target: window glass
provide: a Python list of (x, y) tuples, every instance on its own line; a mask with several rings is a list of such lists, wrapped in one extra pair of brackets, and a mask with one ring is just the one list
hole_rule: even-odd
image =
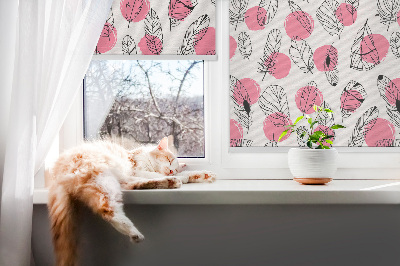
[(113, 139), (119, 141), (128, 148), (144, 144), (156, 144), (163, 136), (168, 136), (171, 144), (170, 148), (175, 150), (179, 157), (204, 157), (204, 85), (203, 74), (204, 62), (196, 60), (162, 60), (158, 61), (148, 60), (92, 60), (84, 81), (84, 135), (86, 139)]

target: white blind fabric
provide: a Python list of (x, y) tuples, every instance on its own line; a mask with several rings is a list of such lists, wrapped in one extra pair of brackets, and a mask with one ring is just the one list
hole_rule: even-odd
[[(400, 147), (400, 78), (398, 65), (400, 56), (400, 1), (389, 0), (369, 1), (347, 0), (291, 1), (266, 0), (268, 1), (230, 0), (230, 126), (231, 146), (284, 147), (305, 146), (307, 138), (300, 137), (305, 131), (308, 135), (319, 130), (330, 136), (335, 146), (350, 147)], [(297, 131), (287, 135), (279, 140), (281, 133), (300, 116), (310, 116), (319, 121), (311, 130), (306, 118), (298, 123)], [(313, 109), (314, 105), (332, 109), (334, 113), (329, 113), (318, 116)], [(335, 131), (331, 128), (336, 124), (343, 124), (346, 128)]]

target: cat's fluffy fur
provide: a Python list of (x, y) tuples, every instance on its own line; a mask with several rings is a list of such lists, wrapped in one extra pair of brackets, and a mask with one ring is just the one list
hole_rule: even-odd
[(120, 232), (130, 237), (132, 241), (139, 242), (145, 238), (125, 215), (123, 208), (121, 188), (129, 190), (138, 189), (179, 188), (183, 183), (194, 182), (215, 182), (215, 174), (205, 171), (182, 171), (183, 166), (179, 164), (177, 159), (168, 148), (168, 138), (163, 138), (157, 147), (141, 147), (131, 151), (126, 150), (118, 144), (106, 141), (87, 143), (63, 153), (59, 158), (52, 169), (53, 183), (49, 190), (49, 202), (48, 206), (52, 230), (54, 247), (58, 266), (65, 265), (76, 265), (77, 257), (77, 245), (75, 228), (76, 216), (76, 202), (80, 202), (86, 205)]

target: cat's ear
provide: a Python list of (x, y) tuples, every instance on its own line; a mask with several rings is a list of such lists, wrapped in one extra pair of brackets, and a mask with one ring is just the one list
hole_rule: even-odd
[(172, 154), (176, 156), (178, 152), (175, 146), (174, 145), (174, 139), (173, 135), (169, 135), (168, 138), (168, 149), (171, 153), (172, 151)]
[(160, 150), (167, 150), (168, 148), (168, 138), (166, 137), (164, 137), (159, 143), (157, 147)]

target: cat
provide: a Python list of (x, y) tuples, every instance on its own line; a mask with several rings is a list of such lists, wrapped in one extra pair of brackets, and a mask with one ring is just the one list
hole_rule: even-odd
[(52, 169), (53, 182), (49, 189), (49, 201), (48, 205), (54, 248), (56, 256), (56, 262), (58, 266), (77, 265), (76, 214), (76, 203), (80, 202), (89, 207), (93, 212), (98, 214), (118, 231), (123, 234), (128, 236), (132, 241), (137, 242), (144, 241), (144, 237), (125, 214), (123, 210), (122, 195), (121, 189), (131, 190), (136, 189), (168, 189), (179, 188), (183, 183), (212, 182), (216, 181), (216, 175), (208, 171), (184, 171), (185, 164), (179, 164), (178, 160), (168, 148), (168, 138), (164, 137), (157, 146), (145, 146), (132, 150), (127, 150), (118, 144), (108, 141), (98, 141), (86, 143), (63, 153), (55, 163)]

